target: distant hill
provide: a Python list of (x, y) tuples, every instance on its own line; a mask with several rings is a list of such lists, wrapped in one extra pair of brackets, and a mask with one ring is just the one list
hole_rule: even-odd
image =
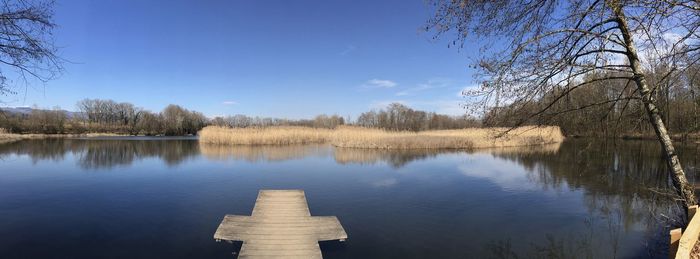
[[(30, 107), (0, 107), (0, 111), (1, 111), (8, 114), (15, 115), (28, 115), (35, 109)], [(75, 112), (64, 110), (60, 110), (65, 113), (67, 118), (72, 118), (78, 116), (80, 116), (81, 112)], [(38, 109), (41, 110), (46, 110), (44, 109)]]

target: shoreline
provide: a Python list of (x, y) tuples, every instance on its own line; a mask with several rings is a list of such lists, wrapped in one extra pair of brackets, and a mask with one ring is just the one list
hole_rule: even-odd
[[(516, 147), (539, 146), (563, 142), (565, 138), (585, 139), (588, 138), (600, 138), (614, 140), (636, 140), (657, 141), (656, 136), (644, 134), (631, 134), (616, 136), (599, 136), (577, 135), (563, 136), (560, 141), (537, 141), (529, 143), (522, 143), (514, 145), (480, 145), (476, 146), (472, 145), (444, 146), (439, 147), (427, 146), (422, 146), (406, 148), (376, 145), (354, 145), (350, 143), (335, 142), (326, 140), (304, 141), (281, 141), (284, 143), (259, 143), (255, 144), (251, 143), (246, 144), (240, 143), (235, 144), (227, 143), (215, 143), (205, 140), (199, 142), (212, 145), (239, 146), (264, 146), (285, 145), (308, 144), (328, 144), (335, 147), (342, 148), (375, 149), (453, 149), (457, 150), (461, 149), (465, 150), (498, 147), (503, 148)], [(0, 144), (4, 144), (27, 139), (77, 138), (127, 137), (164, 137), (162, 136), (134, 135), (115, 133), (101, 133), (63, 134), (13, 133), (5, 133), (0, 130)], [(675, 134), (670, 137), (675, 142), (696, 144), (700, 144), (700, 133), (690, 133), (692, 134), (683, 135)], [(483, 130), (492, 130), (495, 128), (475, 128)], [(169, 137), (193, 137), (191, 136), (166, 136)], [(262, 129), (272, 129), (281, 127), (270, 127)], [(316, 129), (315, 130), (327, 131), (330, 129)], [(407, 132), (397, 132), (399, 135)], [(454, 130), (440, 130), (443, 131), (456, 131)], [(409, 134), (416, 134), (416, 132), (410, 132)], [(357, 128), (353, 127), (344, 126), (347, 128)], [(394, 139), (395, 143), (400, 139)], [(392, 137), (399, 138), (397, 135)], [(366, 129), (369, 130), (377, 130), (375, 129)]]
[[(655, 135), (641, 134), (624, 134), (626, 135), (614, 136), (602, 136), (580, 135), (571, 135), (566, 137), (573, 138), (579, 138), (583, 139), (588, 138), (598, 138), (602, 139), (623, 140), (647, 140), (658, 141), (658, 139)], [(693, 134), (681, 135), (677, 134), (671, 135), (671, 139), (675, 142), (688, 142), (700, 144), (700, 133), (691, 133)]]
[(72, 134), (40, 134), (32, 133), (24, 134), (8, 133), (4, 133), (0, 132), (0, 144), (9, 143), (22, 140), (35, 139), (70, 138), (88, 138), (111, 137), (130, 137), (134, 135), (132, 135), (113, 133), (94, 133)]

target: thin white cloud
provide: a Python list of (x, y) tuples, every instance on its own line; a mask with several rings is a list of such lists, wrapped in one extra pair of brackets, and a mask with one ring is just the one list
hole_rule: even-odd
[(396, 93), (396, 96), (409, 96), (414, 95), (420, 92), (428, 90), (444, 88), (449, 87), (452, 80), (448, 79), (440, 78), (436, 78), (426, 81), (428, 82), (419, 84), (415, 87), (408, 88), (403, 90)]
[(430, 111), (433, 111), (439, 114), (443, 114), (447, 115), (458, 116), (465, 115), (467, 112), (463, 105), (463, 102), (460, 100), (451, 100), (440, 100), (417, 102), (414, 103), (418, 109)]
[(365, 88), (392, 88), (398, 85), (399, 84), (391, 80), (379, 79), (372, 79), (365, 82), (362, 86)]
[(406, 96), (415, 95), (416, 93), (432, 89), (441, 88), (446, 86), (436, 85), (435, 85), (427, 83), (425, 84), (419, 84), (418, 86), (411, 88), (406, 89), (402, 91), (396, 93), (397, 96)]
[(354, 51), (358, 48), (357, 47), (351, 44), (347, 46), (346, 47), (344, 50), (339, 53), (341, 56), (345, 56)]
[(222, 104), (225, 105), (234, 105), (239, 104), (235, 101), (227, 100), (228, 101), (223, 101)]

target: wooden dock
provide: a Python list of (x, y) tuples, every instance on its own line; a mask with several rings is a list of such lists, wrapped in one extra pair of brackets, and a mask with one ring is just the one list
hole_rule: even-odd
[(311, 216), (306, 199), (304, 190), (260, 190), (251, 216), (226, 215), (214, 235), (215, 240), (244, 241), (238, 258), (323, 258), (317, 241), (337, 240), (344, 241), (348, 236), (336, 216)]
[(697, 252), (693, 249), (698, 245), (697, 243), (700, 236), (700, 214), (698, 213), (698, 205), (693, 205), (688, 208), (688, 224), (684, 229), (678, 228), (670, 231), (669, 258), (684, 259), (697, 258)]

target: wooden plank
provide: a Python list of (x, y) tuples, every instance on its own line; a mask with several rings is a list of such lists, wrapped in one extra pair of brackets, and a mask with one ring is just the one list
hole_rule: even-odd
[(688, 225), (684, 231), (679, 241), (678, 250), (676, 254), (676, 258), (685, 259), (690, 258), (690, 254), (697, 241), (700, 235), (700, 217), (696, 217), (696, 212), (699, 206), (695, 205), (688, 208), (689, 221)]
[(679, 241), (680, 241), (682, 234), (682, 230), (681, 228), (677, 228), (670, 231), (670, 237), (669, 254), (669, 258), (675, 258), (678, 250)]
[(344, 241), (348, 236), (336, 216), (311, 216), (306, 199), (304, 190), (260, 190), (251, 216), (225, 215), (214, 236), (215, 240), (243, 241), (243, 245), (239, 254), (239, 258), (323, 258), (317, 241), (338, 240)]

